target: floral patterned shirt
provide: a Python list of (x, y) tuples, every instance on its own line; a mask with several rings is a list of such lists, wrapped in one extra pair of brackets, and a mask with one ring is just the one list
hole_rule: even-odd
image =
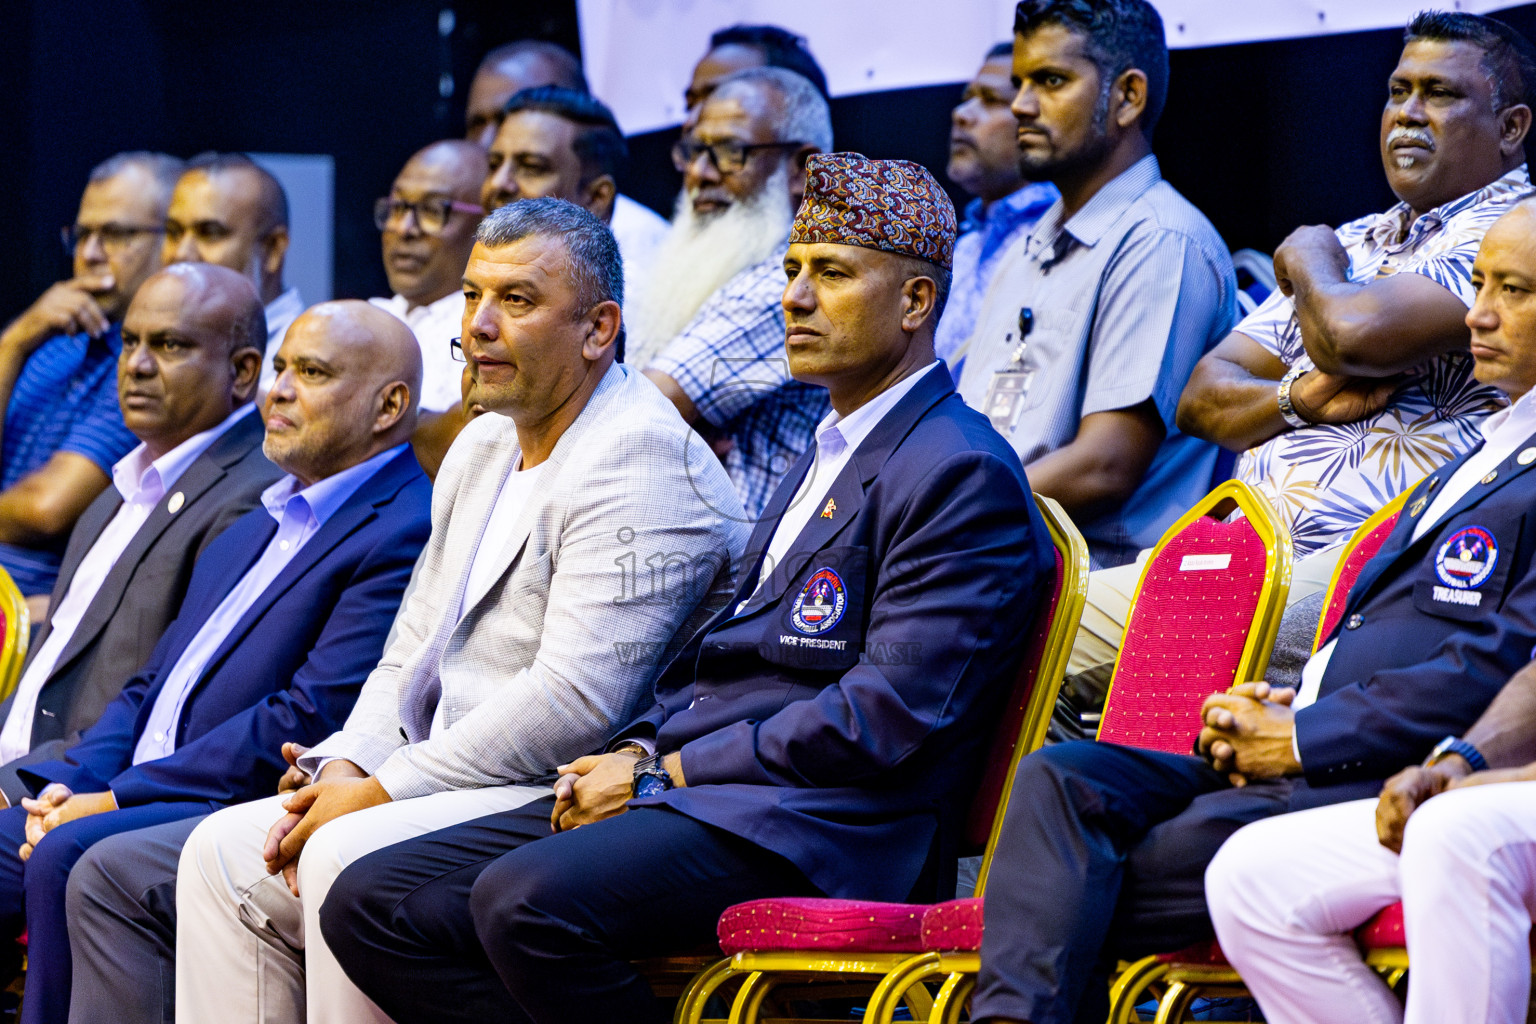
[[(1508, 404), (1502, 392), (1474, 380), (1471, 354), (1459, 350), (1429, 360), (1395, 392), (1385, 409), (1366, 419), (1339, 425), (1318, 424), (1287, 431), (1241, 454), (1235, 476), (1262, 491), (1290, 527), (1298, 559), (1342, 542), (1369, 516), (1397, 494), (1479, 442), (1481, 420)], [(1340, 227), (1336, 232), (1351, 261), (1349, 280), (1360, 283), (1399, 273), (1418, 273), (1445, 287), (1470, 307), (1475, 295), (1470, 272), (1483, 236), (1494, 221), (1532, 190), (1524, 164), (1485, 187), (1413, 219), (1408, 205), (1401, 202), (1383, 214), (1365, 217)], [(1314, 365), (1305, 351), (1293, 301), (1278, 291), (1234, 329), (1265, 347), (1289, 367)]]

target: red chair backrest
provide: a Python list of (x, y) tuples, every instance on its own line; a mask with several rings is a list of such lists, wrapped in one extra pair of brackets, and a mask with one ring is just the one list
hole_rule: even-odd
[(1199, 726), (1198, 711), (1206, 696), (1232, 687), (1242, 654), (1260, 608), (1267, 569), (1265, 543), (1245, 516), (1227, 524), (1201, 515), (1163, 545), (1149, 561), (1127, 626), (1098, 736), (1100, 741), (1176, 753), (1189, 753)]
[(1349, 592), (1366, 564), (1380, 549), (1394, 528), (1400, 512), (1384, 518), (1372, 529), (1357, 541), (1344, 553), (1322, 617), (1318, 635), (1323, 641), (1332, 634), (1345, 610)]
[(1066, 575), (1063, 554), (1056, 548), (1054, 571), (1048, 601), (1042, 601), (1030, 629), (1027, 646), (1000, 722), (990, 744), (981, 783), (969, 809), (962, 837), (962, 856), (978, 855), (985, 850), (1013, 760), (1014, 749), (1021, 740), (1022, 727), (1038, 682), (1054, 611), (1061, 598)]

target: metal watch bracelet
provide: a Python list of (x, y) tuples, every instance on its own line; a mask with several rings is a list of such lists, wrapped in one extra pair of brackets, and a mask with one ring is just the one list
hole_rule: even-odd
[(1291, 428), (1302, 428), (1311, 424), (1297, 413), (1292, 402), (1291, 395), (1292, 384), (1308, 370), (1298, 364), (1289, 369), (1280, 381), (1277, 390), (1277, 405), (1283, 419)]

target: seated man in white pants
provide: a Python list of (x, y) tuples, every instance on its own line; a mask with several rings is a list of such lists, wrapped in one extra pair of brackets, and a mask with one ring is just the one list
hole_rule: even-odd
[(623, 283), (619, 253), (608, 228), (572, 203), (541, 198), (507, 206), (483, 220), (465, 274), (464, 349), (471, 379), (470, 401), (498, 413), (474, 419), (451, 447), (435, 485), (432, 535), (388, 648), (343, 729), (307, 752), (285, 749), (294, 769), (317, 780), (289, 794), (225, 809), (191, 829), (136, 831), (70, 877), (71, 940), (83, 950), (73, 1020), (157, 1021), (170, 1019), (170, 993), (162, 988), (175, 935), (175, 1016), (182, 1021), (362, 1021), (386, 1019), (346, 978), (324, 947), (316, 916), (333, 879), (348, 862), (377, 848), (545, 796), (556, 767), (596, 747), (628, 719), (658, 672), (720, 597), (746, 541), (745, 515), (724, 470), (650, 381), (615, 361)]
[[(1407, 768), (1388, 780), (1378, 800), (1355, 800), (1249, 824), (1228, 840), (1208, 867), (1206, 899), (1222, 948), (1252, 990), (1271, 1024), (1388, 1024), (1404, 1019), (1404, 1009), (1379, 976), (1364, 964), (1352, 933), (1382, 908), (1403, 901), (1411, 969), (1406, 1019), (1414, 1024), (1520, 1024), (1526, 1020), (1531, 983), (1531, 909), (1536, 903), (1536, 675), (1534, 662), (1515, 674), (1464, 737), (1447, 737), (1420, 766)], [(1487, 421), (1485, 447), (1472, 458), (1510, 456), (1482, 481), (1523, 472), (1536, 458), (1536, 300), (1536, 208), (1529, 201), (1518, 206), (1489, 232), (1474, 267), (1477, 299), (1468, 315), (1479, 379), (1495, 379), (1518, 399), (1511, 410)], [(1435, 576), (1454, 572), (1465, 557), (1435, 559)], [(1477, 640), (1489, 648), (1514, 643), (1507, 633)]]

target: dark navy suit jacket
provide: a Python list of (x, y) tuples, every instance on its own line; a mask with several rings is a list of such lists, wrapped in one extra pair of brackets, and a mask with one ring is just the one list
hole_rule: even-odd
[(258, 598), (216, 652), (186, 700), (178, 723), (177, 748), (167, 757), (132, 765), (132, 755), (165, 677), (205, 621), (262, 553), (278, 526), (265, 508), (255, 508), (225, 530), (198, 559), (180, 615), (168, 628), (146, 664), (62, 760), (29, 765), (19, 774), (36, 791), (56, 781), (78, 792), (112, 790), (121, 808), (167, 800), (205, 802), (214, 807), (270, 795), (286, 766), (280, 751), (284, 741), (314, 744), (341, 727), (367, 675), (377, 663), (416, 558), (429, 533), (430, 484), (409, 448), (384, 464), (335, 511)]
[(735, 614), (756, 583), (759, 565), (777, 522), (813, 460), (809, 451), (780, 485), (747, 547), (744, 578), (734, 600), (699, 632), (657, 680), (657, 704), (618, 735), (653, 737), (660, 752), (680, 751), (687, 786), (638, 803), (660, 803), (786, 857), (827, 895), (897, 900), (912, 893), (933, 853), (950, 846), (1023, 648), (1025, 632), (1055, 559), (1017, 456), (983, 416), (963, 405), (943, 368), (925, 374), (864, 440), (829, 492), (836, 509), (814, 515), (760, 592)]
[(1333, 635), (1337, 640), (1315, 704), (1296, 713), (1296, 735), (1305, 775), (1292, 794), (1294, 808), (1374, 796), (1387, 776), (1424, 758), (1443, 737), (1465, 733), (1513, 673), (1530, 661), (1536, 640), (1536, 576), (1530, 571), (1536, 535), (1536, 459), (1520, 465), (1520, 453), (1536, 447), (1535, 434), (1490, 475), (1477, 484), (1416, 543), (1410, 537), (1437, 493), (1467, 456), (1446, 465), (1421, 482), (1410, 495), (1395, 528), (1376, 557), (1366, 564), (1350, 593), (1345, 613)]

